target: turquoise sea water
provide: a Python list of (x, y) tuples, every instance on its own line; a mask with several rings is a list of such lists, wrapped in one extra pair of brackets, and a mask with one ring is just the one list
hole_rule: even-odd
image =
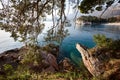
[[(68, 29), (70, 35), (66, 37), (65, 37), (60, 46), (60, 50), (59, 59), (61, 59), (65, 57), (67, 57), (74, 61), (75, 63), (79, 63), (77, 62), (80, 58), (81, 60), (80, 54), (77, 50), (75, 45), (77, 44), (75, 43), (80, 43), (89, 48), (91, 48), (95, 46), (95, 44), (93, 40), (93, 35), (98, 34), (103, 34), (110, 38), (116, 39), (120, 39), (120, 26), (114, 26), (98, 25), (84, 25), (86, 26), (75, 25), (75, 24), (71, 22), (72, 25), (68, 27), (67, 27), (64, 29)], [(0, 53), (7, 50), (17, 48), (19, 48), (24, 45), (23, 44), (19, 42), (15, 42), (10, 36), (10, 33), (6, 32), (2, 30), (0, 30)], [(42, 33), (43, 34), (40, 34), (38, 38), (39, 42), (41, 42), (40, 45), (43, 44), (43, 45), (45, 44), (41, 41), (44, 41), (44, 36), (46, 35), (47, 31), (48, 30), (49, 30), (52, 25), (52, 23), (50, 22), (46, 22), (45, 24), (46, 26)]]
[(76, 43), (80, 43), (89, 48), (91, 48), (95, 46), (95, 41), (94, 43), (93, 36), (96, 34), (103, 34), (107, 36), (108, 38), (119, 39), (120, 39), (120, 26), (114, 26), (98, 25), (86, 25), (82, 26), (78, 25), (74, 26), (76, 25), (72, 25), (72, 26), (67, 28), (69, 31), (70, 35), (65, 38), (62, 43), (60, 49), (60, 56), (59, 54), (60, 59), (64, 57), (68, 57), (69, 58), (77, 64), (78, 64), (81, 57), (79, 52), (77, 51), (76, 47)]

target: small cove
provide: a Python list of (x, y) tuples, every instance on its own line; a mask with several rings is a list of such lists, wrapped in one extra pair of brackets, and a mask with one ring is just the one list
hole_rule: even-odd
[[(68, 57), (74, 61), (75, 58), (81, 58), (80, 54), (76, 49), (75, 45), (77, 44), (75, 43), (80, 43), (88, 47), (89, 48), (91, 48), (95, 46), (94, 39), (93, 41), (93, 36), (96, 34), (103, 34), (110, 38), (116, 39), (120, 39), (120, 26), (100, 25), (84, 25), (86, 26), (75, 25), (72, 21), (71, 23), (72, 25), (68, 27), (64, 27), (67, 29), (68, 29), (70, 35), (66, 37), (65, 37), (60, 46), (60, 50), (59, 59), (61, 59), (65, 57)], [(21, 43), (17, 41), (16, 42), (13, 40), (14, 39), (10, 37), (10, 33), (3, 31), (5, 30), (0, 30), (0, 53), (4, 51), (16, 48), (19, 48), (23, 46), (23, 43)], [(42, 34), (39, 35), (38, 40), (40, 42), (39, 45), (44, 45), (45, 41), (44, 43), (44, 35), (46, 35), (48, 28), (49, 30), (52, 25), (52, 23), (50, 22), (46, 22), (45, 24), (46, 26), (42, 33)]]

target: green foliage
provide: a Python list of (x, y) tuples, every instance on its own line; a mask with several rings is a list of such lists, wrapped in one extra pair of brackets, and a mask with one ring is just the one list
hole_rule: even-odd
[(40, 49), (37, 49), (37, 47), (30, 47), (27, 53), (25, 54), (24, 55), (24, 56), (21, 62), (24, 64), (36, 64), (34, 65), (40, 64), (42, 60), (40, 52)]
[(120, 16), (116, 16), (118, 17), (114, 17), (108, 18), (108, 20), (106, 21), (111, 22), (120, 22)]
[[(114, 22), (120, 22), (120, 16), (108, 18), (107, 19), (101, 18), (94, 16), (82, 16), (78, 18), (77, 19), (77, 20), (81, 20), (85, 22), (88, 21), (88, 22), (97, 23), (104, 23), (111, 22), (109, 23)], [(96, 8), (97, 8), (97, 7), (96, 6)]]
[(110, 49), (115, 50), (119, 50), (120, 48), (120, 39), (118, 40), (113, 40), (112, 44), (110, 45)]
[(94, 35), (94, 40), (98, 47), (102, 47), (113, 50), (119, 50), (120, 46), (120, 40), (115, 40), (108, 38), (107, 39), (105, 35), (97, 34), (98, 35)]
[(13, 68), (12, 65), (8, 64), (4, 64), (6, 65), (3, 65), (3, 70), (4, 68), (5, 75), (1, 76), (3, 75), (0, 75), (0, 80), (28, 80), (31, 76), (27, 67), (28, 66), (25, 66), (21, 65), (23, 66), (18, 66), (18, 68), (16, 69)]
[(94, 77), (90, 80), (105, 80), (99, 77)]
[[(59, 26), (59, 23), (63, 24), (63, 18), (65, 19), (66, 16), (64, 15), (65, 5), (65, 0), (8, 0), (8, 4), (5, 4), (4, 1), (0, 1), (2, 5), (1, 6), (3, 7), (0, 12), (0, 19), (3, 20), (4, 20), (0, 26), (0, 28), (5, 30), (6, 32), (10, 32), (12, 38), (13, 36), (14, 40), (19, 40), (17, 41), (24, 42), (26, 44), (37, 44), (38, 36), (42, 31), (45, 26), (44, 24), (44, 20), (45, 20), (47, 15), (51, 15), (51, 14), (56, 17), (53, 13), (55, 13), (56, 8), (57, 9), (59, 14), (59, 20), (56, 25), (54, 23), (51, 30), (53, 30), (53, 33), (50, 35), (57, 35), (57, 32), (63, 32), (62, 37), (61, 35), (62, 39), (63, 37), (66, 32), (65, 30), (64, 32), (64, 25)], [(59, 35), (55, 37), (61, 37)], [(54, 36), (53, 39), (55, 40)]]
[(97, 9), (95, 10), (102, 11), (102, 6), (99, 6), (95, 8)]
[(80, 63), (79, 72), (80, 70), (79, 74), (80, 74), (82, 79), (85, 80), (89, 80), (93, 77), (92, 76), (85, 66), (84, 65), (83, 61), (81, 59)]
[(109, 48), (112, 42), (112, 39), (106, 38), (106, 36), (105, 35), (97, 34), (98, 35), (94, 35), (94, 40), (97, 45), (97, 46), (101, 47), (105, 47)]
[(49, 73), (37, 73), (30, 70), (29, 65), (28, 66), (24, 64), (20, 64), (17, 68), (18, 69), (13, 69), (11, 65), (6, 64), (5, 66), (4, 64), (4, 69), (8, 72), (10, 72), (12, 69), (12, 73), (11, 74), (7, 74), (6, 77), (0, 76), (0, 79), (3, 80), (55, 80), (59, 79), (62, 80), (60, 79), (64, 80), (68, 79), (71, 80), (75, 80), (79, 79), (86, 80), (90, 80), (92, 76), (91, 75), (85, 67), (82, 61), (78, 64), (80, 64), (80, 67), (75, 69), (74, 70), (74, 71), (63, 72)]
[[(18, 68), (17, 71), (14, 72), (14, 74), (11, 76), (8, 77), (8, 79), (10, 79), (10, 80), (29, 80), (30, 77), (32, 76), (30, 75), (29, 71), (27, 71), (23, 68), (23, 70), (21, 70), (21, 69), (19, 70)], [(21, 71), (20, 71), (21, 70)]]
[[(115, 0), (82, 0), (81, 3), (78, 8), (79, 8), (81, 13), (90, 13), (90, 12), (93, 12), (95, 10), (101, 11), (103, 7), (104, 4), (106, 4), (106, 8), (110, 7), (115, 2)], [(117, 1), (119, 3), (119, 1)], [(96, 6), (98, 6), (97, 8)], [(95, 8), (96, 7), (96, 8)]]
[(3, 66), (4, 72), (8, 75), (12, 74), (14, 70), (13, 69), (12, 65), (8, 64), (4, 64)]
[(78, 72), (72, 71), (70, 72), (64, 72), (50, 73), (36, 74), (33, 73), (31, 78), (29, 79), (33, 80), (31, 79), (42, 80), (80, 80), (78, 79), (83, 80), (90, 80), (91, 77), (89, 76), (90, 77), (82, 75), (83, 74)]
[(88, 22), (97, 23), (106, 23), (107, 21), (107, 19), (100, 18), (95, 16), (82, 16), (77, 19), (77, 20), (81, 20), (85, 22), (88, 21)]
[(15, 74), (11, 76), (7, 76), (7, 80), (29, 80), (30, 76), (31, 75), (25, 74), (17, 75)]

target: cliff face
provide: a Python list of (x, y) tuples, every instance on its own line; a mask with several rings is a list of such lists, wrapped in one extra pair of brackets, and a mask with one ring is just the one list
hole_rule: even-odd
[[(114, 58), (111, 59), (111, 57), (109, 53), (110, 52), (105, 52), (104, 54), (104, 50), (99, 50), (99, 48), (96, 52), (95, 50), (94, 53), (91, 53), (90, 50), (89, 50), (82, 45), (80, 44), (76, 44), (76, 46), (77, 50), (81, 53), (82, 59), (84, 64), (90, 73), (94, 76), (103, 75), (104, 76), (105, 75), (112, 76), (113, 73), (116, 73), (116, 71), (119, 71), (120, 67), (119, 63), (120, 65), (120, 58), (114, 59), (116, 58), (112, 59)], [(120, 53), (119, 51), (118, 54)]]
[(104, 65), (98, 60), (98, 59), (93, 57), (85, 47), (80, 44), (77, 44), (76, 46), (77, 50), (81, 53), (82, 59), (84, 63), (84, 64), (93, 76), (96, 76), (101, 74), (105, 71), (100, 67)]

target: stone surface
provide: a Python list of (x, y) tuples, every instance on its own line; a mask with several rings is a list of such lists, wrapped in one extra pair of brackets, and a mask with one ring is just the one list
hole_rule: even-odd
[(43, 52), (42, 50), (41, 55), (44, 61), (44, 63), (46, 63), (53, 67), (54, 68), (56, 69), (54, 70), (59, 70), (56, 57), (52, 54), (50, 53), (48, 53), (44, 51)]
[(42, 72), (46, 72), (44, 73), (49, 72), (55, 72), (56, 71), (54, 67), (53, 66), (49, 66), (49, 67), (43, 70)]
[(47, 60), (49, 64), (57, 70), (59, 70), (56, 58), (54, 55), (50, 54), (47, 55)]
[(83, 45), (79, 44), (76, 44), (76, 47), (77, 49), (81, 54), (83, 62), (86, 67), (93, 76), (97, 76), (103, 73), (104, 71), (103, 67), (103, 63), (100, 61), (102, 57), (102, 55), (99, 59), (97, 58), (92, 56), (87, 49), (87, 47), (86, 49)]
[(1, 69), (2, 65), (6, 64), (10, 64), (14, 66), (15, 68), (17, 66), (19, 59), (18, 60), (19, 54), (18, 56), (19, 51), (20, 50), (16, 48), (16, 49), (9, 50), (4, 52), (0, 54), (0, 67)]
[(59, 66), (60, 70), (64, 72), (74, 71), (72, 70), (74, 70), (74, 66), (71, 62), (70, 59), (66, 58), (64, 58), (64, 59), (60, 61)]
[(120, 54), (120, 50), (116, 50), (118, 51), (114, 50), (105, 48), (101, 47), (103, 48), (95, 47), (93, 48), (88, 50), (88, 49), (84, 47), (84, 46), (80, 44), (76, 44), (76, 46), (77, 50), (81, 53), (82, 59), (84, 64), (90, 73), (94, 76), (102, 76), (102, 78), (104, 78), (106, 80), (120, 80), (119, 78), (120, 74), (120, 56), (119, 58)]

